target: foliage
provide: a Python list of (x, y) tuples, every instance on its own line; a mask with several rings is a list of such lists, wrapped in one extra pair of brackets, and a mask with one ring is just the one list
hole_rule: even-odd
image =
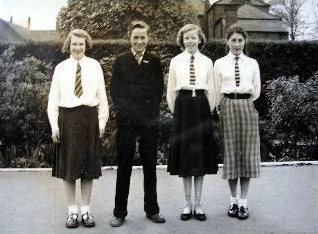
[(168, 41), (166, 40), (174, 41), (177, 31), (185, 24), (190, 22), (194, 23), (198, 23), (198, 18), (185, 0), (158, 0), (156, 1), (150, 0), (87, 0), (69, 0), (67, 6), (61, 9), (57, 18), (57, 29), (61, 30), (67, 33), (72, 29), (77, 28), (81, 28), (86, 30), (95, 38), (111, 39), (126, 38), (127, 31), (127, 27), (132, 20), (138, 19), (143, 20), (149, 24), (151, 29), (151, 34), (154, 39)]
[(297, 76), (291, 78), (281, 77), (270, 81), (265, 92), (270, 103), (269, 110), (270, 123), (266, 132), (271, 135), (269, 138), (277, 140), (276, 144), (285, 146), (283, 148), (288, 150), (288, 156), (294, 158), (298, 159), (306, 156), (300, 156), (298, 148), (305, 145), (317, 147), (318, 133), (318, 72), (315, 76), (309, 79), (304, 83), (299, 82), (299, 80)]
[(49, 86), (49, 79), (52, 69), (50, 64), (47, 64), (31, 56), (27, 56), (22, 60), (14, 60), (14, 47), (10, 47), (0, 55), (0, 133), (1, 131), (0, 141), (5, 145), (9, 145), (13, 143), (15, 145), (23, 145), (24, 152), (33, 158), (44, 157), (45, 152), (43, 152), (42, 144), (48, 141), (48, 124), (46, 112), (47, 99)]

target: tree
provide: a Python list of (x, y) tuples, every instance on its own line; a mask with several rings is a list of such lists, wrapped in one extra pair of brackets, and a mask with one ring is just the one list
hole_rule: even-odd
[(313, 30), (312, 29), (313, 34), (312, 39), (313, 39), (317, 40), (318, 38), (318, 1), (314, 1), (312, 2), (314, 11), (314, 15)]
[(288, 27), (290, 31), (290, 38), (294, 41), (297, 37), (298, 36), (302, 35), (305, 25), (305, 21), (302, 17), (301, 14), (301, 10), (304, 3), (304, 1), (302, 0), (275, 0), (271, 1), (272, 5), (270, 10), (272, 14), (276, 15), (277, 16), (282, 19), (282, 20)]
[(127, 27), (132, 20), (141, 19), (148, 23), (151, 29), (151, 35), (155, 40), (174, 41), (178, 31), (185, 23), (198, 23), (198, 18), (190, 6), (186, 2), (186, 0), (99, 0), (69, 0), (67, 6), (62, 8), (57, 17), (57, 29), (61, 30), (66, 33), (75, 28), (81, 28), (86, 30), (96, 39), (121, 39), (126, 37)]

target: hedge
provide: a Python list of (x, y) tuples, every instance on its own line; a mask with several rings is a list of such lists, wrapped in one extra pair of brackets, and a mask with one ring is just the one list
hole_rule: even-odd
[[(298, 75), (302, 83), (311, 77), (318, 69), (318, 41), (252, 41), (248, 43), (248, 54), (257, 60), (260, 66), (262, 83), (264, 86), (267, 81), (282, 76), (290, 77)], [(16, 45), (16, 59), (22, 59), (27, 55), (31, 55), (38, 59), (52, 64), (53, 67), (61, 61), (70, 55), (64, 54), (60, 51), (62, 44), (52, 42), (50, 43), (33, 43), (25, 45)], [(109, 66), (117, 54), (119, 54), (127, 50), (129, 45), (124, 41), (96, 41), (93, 49), (87, 51), (87, 55), (99, 60), (109, 61), (105, 68), (106, 76), (112, 70)], [(160, 43), (153, 43), (149, 45), (149, 49), (160, 56), (165, 68), (167, 73), (170, 59), (181, 51), (177, 45)], [(225, 50), (226, 46), (224, 40), (216, 40), (208, 42), (202, 52), (214, 61), (226, 54)], [(267, 105), (267, 101), (263, 91), (267, 87), (263, 87), (260, 98), (255, 103), (256, 107), (260, 112), (260, 116), (265, 116), (268, 110)], [(0, 45), (0, 54), (9, 46), (7, 45)]]
[[(264, 92), (269, 81), (281, 76), (290, 77), (297, 75), (300, 77), (300, 81), (304, 81), (310, 78), (318, 69), (318, 42), (300, 42), (280, 41), (276, 42), (260, 41), (251, 41), (248, 46), (249, 55), (254, 58), (259, 62), (263, 87), (261, 96), (255, 103), (265, 127), (269, 120), (268, 107), (269, 103)], [(44, 140), (42, 147), (36, 146), (36, 149), (42, 153), (33, 154), (32, 150), (34, 147), (25, 143), (25, 139), (7, 141), (0, 136), (0, 142), (3, 141), (0, 145), (0, 155), (7, 155), (3, 163), (0, 157), (0, 166), (48, 166), (52, 163), (51, 158), (52, 145), (50, 141), (50, 131), (46, 117), (43, 131), (46, 135), (41, 138)], [(53, 69), (58, 63), (67, 58), (70, 54), (63, 54), (60, 50), (62, 44), (52, 42), (50, 43), (33, 43), (25, 45), (15, 45), (14, 56), (15, 60), (22, 61), (27, 57), (34, 57), (34, 60), (39, 60), (48, 65), (49, 70), (45, 70), (42, 65), (35, 69), (39, 72), (43, 69), (43, 74), (47, 74), (52, 75)], [(100, 61), (104, 71), (106, 88), (109, 95), (109, 90), (111, 75), (111, 65), (116, 55), (125, 51), (130, 47), (126, 41), (97, 41), (94, 45), (93, 49), (87, 51), (87, 55)], [(168, 110), (166, 101), (164, 96), (160, 109), (161, 117), (161, 136), (159, 142), (159, 156), (158, 163), (166, 163), (168, 148), (168, 138), (171, 128), (171, 115)], [(111, 112), (110, 119), (106, 127), (106, 136), (103, 142), (103, 148), (102, 153), (103, 165), (112, 165), (116, 164), (116, 157), (114, 153), (115, 122), (111, 99), (108, 96)], [(149, 45), (150, 51), (160, 56), (164, 66), (165, 75), (167, 75), (170, 59), (174, 56), (181, 52), (177, 45), (170, 44), (158, 43)], [(226, 54), (224, 41), (211, 41), (207, 44), (202, 52), (214, 61)], [(34, 159), (26, 161), (25, 152), (30, 152), (26, 155), (41, 155), (38, 160), (46, 160), (44, 164)], [(10, 46), (8, 45), (0, 45), (0, 55)], [(267, 151), (263, 150), (262, 160), (268, 160)], [(140, 165), (140, 160), (138, 157), (135, 163)], [(218, 130), (215, 137), (219, 138)], [(221, 160), (219, 153), (219, 160)]]

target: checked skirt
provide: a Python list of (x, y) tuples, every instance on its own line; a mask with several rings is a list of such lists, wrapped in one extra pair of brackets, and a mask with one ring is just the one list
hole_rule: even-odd
[(223, 148), (223, 158), (224, 156), (223, 172), (222, 179), (233, 179), (241, 177), (250, 178), (255, 178), (260, 176), (260, 142), (258, 120), (258, 113), (254, 106), (252, 99), (232, 99), (224, 97), (221, 103), (221, 108), (220, 119)]

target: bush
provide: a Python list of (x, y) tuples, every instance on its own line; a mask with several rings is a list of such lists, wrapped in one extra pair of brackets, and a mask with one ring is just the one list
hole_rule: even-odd
[[(48, 155), (48, 153), (43, 145), (48, 143), (49, 139), (49, 127), (47, 119), (46, 110), (47, 101), (49, 86), (49, 82), (52, 71), (51, 65), (41, 61), (31, 56), (27, 56), (21, 61), (13, 59), (14, 51), (14, 47), (10, 47), (0, 55), (0, 118), (1, 122), (0, 125), (2, 152), (7, 152), (3, 154), (3, 164), (9, 166), (14, 159), (8, 157), (8, 152), (14, 152), (18, 156), (24, 156), (35, 159), (37, 161), (43, 161)], [(10, 150), (7, 149), (10, 145)]]
[(289, 78), (281, 77), (268, 82), (268, 85), (266, 91), (266, 95), (270, 103), (269, 106), (269, 116), (270, 120), (265, 132), (265, 138), (272, 140), (272, 149), (276, 148), (276, 152), (272, 152), (277, 159), (282, 160), (290, 159), (303, 160), (308, 160), (317, 159), (317, 156), (305, 150), (317, 150), (318, 130), (318, 73), (303, 83), (299, 82), (299, 77), (297, 76)]

